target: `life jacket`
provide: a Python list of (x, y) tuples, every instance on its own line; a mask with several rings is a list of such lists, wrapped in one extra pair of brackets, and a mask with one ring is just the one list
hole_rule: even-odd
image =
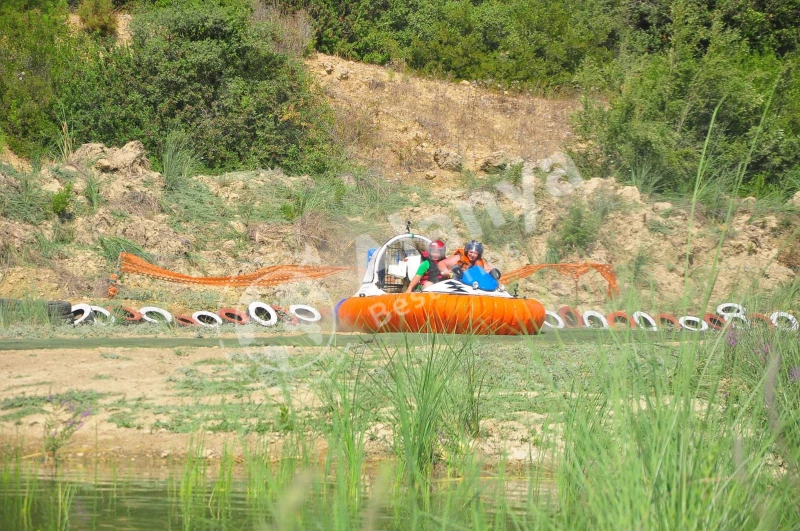
[(444, 279), (438, 265), (441, 260), (437, 261), (432, 260), (429, 256), (427, 252), (423, 252), (422, 255), (425, 261), (428, 261), (430, 265), (428, 269), (421, 279), (420, 284), (424, 282), (429, 282), (436, 283), (442, 281)]
[(475, 265), (485, 268), (485, 263), (482, 258), (479, 258), (473, 263), (470, 262), (467, 256), (467, 254), (464, 248), (460, 248), (454, 252), (456, 253), (454, 254), (459, 255), (459, 260), (457, 264), (463, 271)]

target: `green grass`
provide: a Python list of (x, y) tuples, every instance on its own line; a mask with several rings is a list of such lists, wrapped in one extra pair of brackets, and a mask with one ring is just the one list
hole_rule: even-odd
[[(722, 334), (688, 337), (676, 344), (666, 335), (637, 336), (615, 331), (612, 343), (579, 345), (542, 344), (536, 338), (499, 347), (488, 338), (434, 338), (424, 345), (371, 343), (323, 357), (311, 370), (281, 377), (282, 398), (270, 403), (243, 400), (206, 401), (180, 406), (154, 406), (145, 400), (114, 402), (110, 421), (128, 428), (164, 428), (176, 432), (281, 433), (283, 444), (273, 447), (261, 442), (243, 449), (244, 463), (237, 474), (229, 448), (213, 463), (203, 457), (203, 443), (197, 439), (180, 475), (170, 480), (169, 495), (180, 523), (210, 521), (221, 529), (236, 528), (241, 518), (279, 527), (347, 529), (374, 518), (377, 527), (394, 529), (527, 528), (570, 529), (625, 528), (758, 528), (795, 528), (800, 522), (794, 499), (799, 484), (794, 468), (800, 458), (800, 433), (798, 429), (800, 350), (795, 333), (767, 333), (754, 329)], [(476, 414), (481, 425), (489, 420), (520, 422), (521, 416), (538, 413), (540, 422), (523, 424), (513, 440), (537, 457), (532, 463), (510, 463), (501, 458), (487, 462), (477, 447), (492, 433), (475, 434), (464, 421), (465, 393), (481, 400)], [(366, 458), (370, 424), (390, 421), (396, 458), (380, 468), (370, 467)], [(298, 409), (286, 401), (300, 386), (311, 382), (320, 406)], [(14, 459), (5, 462), (3, 489), (27, 479)], [(222, 369), (214, 375), (226, 379), (244, 359), (225, 363), (195, 362), (195, 368)], [(470, 373), (486, 375), (479, 393), (468, 385)], [(325, 438), (327, 451), (320, 457), (311, 450), (314, 438)], [(138, 418), (145, 411), (163, 420), (146, 427)], [(245, 491), (249, 512), (242, 514), (235, 507)], [(522, 473), (522, 491), (510, 490)], [(4, 504), (22, 503), (6, 496)]]
[(109, 264), (117, 264), (120, 252), (125, 252), (133, 254), (142, 258), (150, 262), (154, 262), (154, 257), (148, 253), (138, 244), (124, 238), (112, 236), (106, 237), (100, 236), (98, 241), (101, 254)]
[(26, 297), (10, 303), (4, 302), (0, 302), (0, 329), (6, 329), (16, 325), (22, 325), (25, 327), (35, 327), (44, 332), (48, 332), (52, 330), (56, 324), (60, 323), (59, 319), (51, 316), (48, 310), (48, 301), (29, 297)]

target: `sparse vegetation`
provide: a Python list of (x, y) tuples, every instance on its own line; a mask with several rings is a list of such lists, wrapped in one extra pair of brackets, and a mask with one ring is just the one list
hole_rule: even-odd
[(125, 252), (130, 253), (152, 262), (155, 258), (150, 254), (144, 251), (140, 245), (120, 237), (99, 237), (98, 242), (99, 246), (103, 255), (109, 264), (117, 264), (120, 252)]
[(86, 31), (104, 37), (115, 36), (117, 27), (117, 20), (113, 10), (112, 0), (82, 0), (78, 7), (77, 12)]

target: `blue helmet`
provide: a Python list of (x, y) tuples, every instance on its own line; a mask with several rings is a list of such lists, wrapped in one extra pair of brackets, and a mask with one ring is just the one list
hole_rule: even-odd
[(482, 243), (476, 240), (472, 240), (465, 244), (464, 250), (466, 254), (471, 250), (475, 250), (478, 254), (478, 258), (481, 258), (483, 254), (484, 248)]

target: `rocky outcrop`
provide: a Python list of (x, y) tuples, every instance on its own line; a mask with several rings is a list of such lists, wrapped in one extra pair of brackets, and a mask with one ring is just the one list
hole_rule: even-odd
[(139, 140), (130, 142), (121, 148), (107, 147), (103, 144), (95, 143), (83, 144), (70, 158), (68, 163), (77, 166), (91, 167), (105, 173), (122, 173), (128, 175), (138, 175), (150, 173), (150, 163), (147, 157), (145, 148)]

